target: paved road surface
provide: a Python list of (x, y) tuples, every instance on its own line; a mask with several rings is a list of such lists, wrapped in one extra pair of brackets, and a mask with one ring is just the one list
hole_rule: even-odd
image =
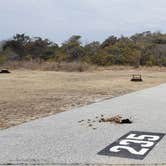
[[(68, 165), (83, 164), (157, 164), (166, 164), (166, 137), (163, 138), (150, 152), (143, 160), (139, 160), (135, 159), (114, 157), (110, 156), (98, 155), (97, 153), (110, 144), (114, 142), (127, 133), (131, 131), (138, 131), (160, 133), (166, 133), (166, 84), (159, 85), (160, 86), (118, 97), (113, 99), (79, 108), (42, 119), (23, 124), (6, 130), (0, 131), (0, 164), (52, 164), (63, 165), (70, 164)], [(94, 123), (93, 126), (98, 129), (94, 130), (85, 123), (81, 124), (77, 122), (81, 120), (95, 119), (96, 116), (100, 116), (101, 114), (106, 115), (112, 115), (119, 114), (125, 117), (133, 117), (134, 123), (132, 124), (118, 125), (106, 123)]]

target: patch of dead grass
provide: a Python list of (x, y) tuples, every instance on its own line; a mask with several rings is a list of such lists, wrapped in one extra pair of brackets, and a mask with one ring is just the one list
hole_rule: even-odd
[[(61, 72), (49, 71), (15, 70), (10, 74), (4, 75), (0, 75), (0, 128), (5, 128), (13, 126), (30, 120), (39, 118), (51, 115), (77, 107), (101, 100), (107, 99), (121, 95), (131, 92), (155, 86), (160, 84), (166, 82), (165, 68), (143, 68), (135, 69), (128, 67), (124, 67), (119, 69), (115, 68), (101, 68), (97, 71), (85, 72), (79, 73), (81, 72)], [(138, 73), (143, 75), (143, 82), (130, 82), (130, 75), (134, 73), (136, 74)]]

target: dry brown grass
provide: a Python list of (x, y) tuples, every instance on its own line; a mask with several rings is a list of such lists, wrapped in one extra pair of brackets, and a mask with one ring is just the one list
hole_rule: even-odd
[(78, 72), (91, 71), (95, 69), (95, 71), (97, 67), (93, 65), (85, 64), (87, 63), (71, 62), (70, 63), (64, 62), (59, 63), (55, 62), (48, 62), (30, 61), (9, 61), (2, 65), (1, 68), (5, 68), (15, 70), (23, 70), (21, 69), (28, 70), (33, 70), (50, 71), (61, 71), (74, 72)]
[[(10, 74), (0, 74), (0, 127), (5, 128), (25, 122), (34, 119), (54, 114), (71, 109), (71, 108), (80, 106), (101, 100), (114, 97), (134, 91), (158, 85), (162, 83), (166, 82), (166, 77), (165, 68), (151, 68), (133, 69), (129, 67), (121, 67), (120, 70), (116, 68), (112, 68), (103, 69), (101, 68), (96, 71), (86, 72), (61, 72), (49, 71), (15, 70)], [(130, 75), (134, 73), (142, 73), (144, 81), (139, 83), (130, 82)]]

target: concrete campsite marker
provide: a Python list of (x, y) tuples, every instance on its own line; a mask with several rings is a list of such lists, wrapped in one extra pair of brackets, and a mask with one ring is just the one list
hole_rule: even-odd
[(100, 155), (106, 155), (110, 156), (119, 157), (130, 158), (143, 160), (148, 154), (162, 138), (163, 138), (165, 134), (161, 133), (140, 132), (138, 131), (132, 131), (127, 134), (121, 137), (121, 138), (105, 148), (105, 149), (98, 153)]

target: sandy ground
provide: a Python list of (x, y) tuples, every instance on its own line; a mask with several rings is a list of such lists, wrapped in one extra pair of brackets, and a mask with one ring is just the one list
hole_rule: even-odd
[[(147, 69), (138, 69), (140, 70), (129, 69), (117, 70), (119, 69), (109, 70), (101, 70), (90, 72), (82, 72), (84, 73), (76, 72), (72, 73), (66, 72), (42, 71), (22, 71), (20, 70), (14, 71), (10, 74), (1, 74), (0, 77), (0, 128), (2, 129), (10, 127), (31, 120), (47, 116), (71, 109), (72, 108), (81, 106), (102, 100), (104, 100), (131, 92), (155, 86), (160, 84), (166, 82), (166, 74), (165, 70)], [(142, 82), (130, 82), (130, 75), (134, 73), (142, 73), (144, 81)]]

